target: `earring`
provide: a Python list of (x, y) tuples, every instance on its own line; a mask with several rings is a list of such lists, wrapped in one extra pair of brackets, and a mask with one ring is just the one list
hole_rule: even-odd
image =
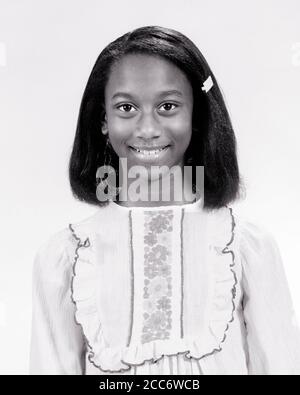
[(107, 135), (106, 139), (106, 143), (104, 151), (104, 164), (105, 166), (109, 166), (111, 163), (111, 162), (110, 146), (111, 146), (109, 139), (109, 136)]
[(111, 166), (111, 155), (110, 153), (111, 149), (111, 145), (109, 140), (109, 136), (107, 136), (106, 141), (106, 143), (104, 151), (104, 162), (103, 166), (106, 168), (107, 172), (106, 177), (100, 178), (101, 177), (96, 177), (96, 194), (99, 201), (103, 201), (103, 196), (105, 201), (115, 197), (120, 193), (121, 187), (116, 187), (112, 185), (108, 182), (109, 175), (115, 173), (115, 170), (108, 166)]

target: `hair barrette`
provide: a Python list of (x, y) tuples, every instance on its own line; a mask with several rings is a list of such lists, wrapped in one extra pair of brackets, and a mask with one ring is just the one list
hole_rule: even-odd
[(204, 82), (202, 87), (201, 89), (207, 93), (212, 87), (214, 84), (212, 79), (210, 75)]

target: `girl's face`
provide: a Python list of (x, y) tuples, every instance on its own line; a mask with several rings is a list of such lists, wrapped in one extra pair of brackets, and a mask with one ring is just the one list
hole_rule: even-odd
[(103, 135), (108, 133), (112, 148), (120, 158), (127, 158), (127, 166), (142, 165), (148, 168), (152, 165), (160, 166), (164, 165), (170, 168), (175, 165), (183, 166), (183, 156), (190, 142), (192, 130), (193, 93), (191, 85), (183, 72), (172, 63), (160, 57), (141, 54), (130, 54), (125, 56), (113, 66), (105, 90), (105, 121), (102, 128)]

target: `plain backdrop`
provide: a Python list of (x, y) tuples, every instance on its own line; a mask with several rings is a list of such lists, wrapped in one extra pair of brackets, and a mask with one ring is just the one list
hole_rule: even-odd
[(69, 224), (84, 218), (93, 213), (96, 208), (77, 201), (72, 197), (67, 176), (67, 167), (74, 136), (80, 101), (89, 75), (98, 55), (107, 44), (128, 31), (144, 25), (159, 25), (179, 30), (193, 40), (207, 59), (223, 91), (237, 136), (239, 163), (247, 192), (246, 199), (235, 205), (236, 211), (251, 221), (262, 225), (272, 232), (280, 248), (297, 316), (300, 312), (300, 290), (298, 285), (300, 274), (299, 249), (300, 189), (299, 185), (300, 153), (300, 2), (296, 0), (187, 0), (141, 1), (53, 0), (49, 1), (27, 0), (0, 0), (0, 178), (1, 182), (0, 229), (1, 250), (0, 265), (0, 374), (28, 374), (31, 315), (31, 280), (33, 259), (39, 246), (52, 235)]

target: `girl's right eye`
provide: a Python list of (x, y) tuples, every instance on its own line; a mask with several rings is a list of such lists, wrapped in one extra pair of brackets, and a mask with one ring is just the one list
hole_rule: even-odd
[(133, 111), (130, 111), (130, 108), (135, 108), (131, 105), (126, 103), (127, 104), (122, 104), (116, 107), (119, 109), (121, 109), (123, 106), (124, 110), (120, 110), (123, 112), (127, 112), (128, 113)]

